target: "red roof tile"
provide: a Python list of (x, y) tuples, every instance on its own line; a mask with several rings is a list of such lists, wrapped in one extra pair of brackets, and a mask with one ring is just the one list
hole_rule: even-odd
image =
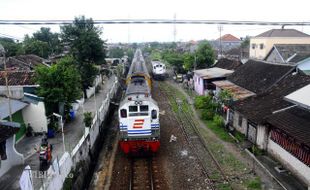
[[(230, 34), (226, 34), (220, 38), (222, 39), (220, 40), (223, 41), (225, 42), (226, 41), (242, 41), (240, 39)], [(216, 39), (219, 41), (220, 39)]]
[[(8, 82), (9, 86), (19, 86), (28, 85), (35, 85), (34, 78), (35, 73), (32, 71), (8, 71)], [(0, 71), (0, 85), (3, 86), (5, 85), (5, 73), (4, 71)]]

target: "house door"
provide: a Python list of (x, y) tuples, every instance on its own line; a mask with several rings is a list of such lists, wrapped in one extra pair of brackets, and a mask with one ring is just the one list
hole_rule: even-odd
[(255, 144), (256, 142), (257, 129), (255, 124), (248, 122), (248, 126), (247, 126), (248, 128), (247, 133), (247, 137), (249, 141)]

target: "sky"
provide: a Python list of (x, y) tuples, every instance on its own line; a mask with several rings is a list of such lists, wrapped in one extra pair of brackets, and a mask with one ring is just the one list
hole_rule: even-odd
[[(308, 10), (310, 2), (305, 0), (284, 1), (276, 0), (215, 0), (181, 0), (177, 1), (171, 0), (86, 0), (0, 0), (0, 20), (12, 20), (16, 19), (27, 20), (50, 20), (54, 19), (71, 20), (78, 16), (84, 15), (95, 20), (114, 19), (173, 19), (175, 14), (177, 19), (227, 20), (264, 21), (297, 21), (301, 22), (310, 21)], [(103, 30), (102, 39), (106, 40), (110, 43), (125, 42), (134, 42), (157, 41), (162, 42), (174, 40), (174, 26), (165, 24), (159, 25), (127, 25), (100, 25)], [(176, 41), (184, 41), (206, 39), (217, 39), (220, 35), (217, 25), (176, 25)], [(241, 26), (223, 25), (222, 35), (229, 33), (237, 37), (254, 36), (273, 28), (280, 28), (280, 26)], [(0, 25), (0, 36), (11, 36), (20, 39), (26, 34), (31, 34), (36, 31), (42, 26), (35, 26), (31, 25), (21, 26), (16, 26)], [(310, 26), (287, 27), (288, 28), (294, 28), (304, 32), (310, 34)], [(53, 32), (59, 32), (59, 26), (44, 26), (45, 27), (51, 27)]]

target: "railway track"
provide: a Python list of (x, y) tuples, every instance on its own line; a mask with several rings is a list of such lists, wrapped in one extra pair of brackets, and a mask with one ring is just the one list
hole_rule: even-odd
[(156, 167), (153, 163), (153, 161), (152, 157), (148, 157), (144, 158), (140, 157), (131, 157), (130, 159), (130, 163), (129, 184), (129, 190), (152, 190), (159, 189), (159, 185), (155, 183), (158, 181), (154, 179), (154, 172), (153, 174), (154, 169), (154, 167), (156, 171)]
[[(159, 84), (160, 91), (165, 95), (171, 100), (178, 106), (178, 110), (176, 116), (181, 125), (182, 132), (192, 151), (196, 156), (198, 160), (204, 171), (204, 175), (206, 176), (206, 182), (210, 189), (217, 189), (216, 186), (218, 184), (228, 184), (232, 190), (232, 187), (227, 176), (216, 159), (213, 154), (209, 149), (207, 144), (198, 130), (196, 122), (194, 121), (192, 113), (187, 108), (187, 111), (183, 105), (183, 100), (180, 100), (176, 94), (176, 91), (166, 90)], [(172, 106), (170, 102), (168, 103)]]

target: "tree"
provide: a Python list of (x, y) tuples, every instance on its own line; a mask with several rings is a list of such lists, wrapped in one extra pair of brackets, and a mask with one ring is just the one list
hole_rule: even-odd
[(8, 57), (18, 55), (22, 53), (23, 52), (22, 49), (22, 45), (21, 43), (17, 43), (13, 40), (9, 38), (0, 38), (0, 45), (1, 43), (6, 51), (6, 56)]
[(59, 60), (57, 64), (52, 65), (50, 68), (41, 66), (37, 67), (35, 71), (37, 76), (35, 78), (38, 85), (39, 83), (38, 95), (44, 97), (45, 107), (46, 105), (47, 115), (49, 115), (55, 112), (59, 112), (59, 103), (64, 103), (67, 107), (77, 99), (81, 97), (81, 77), (74, 64), (74, 59), (71, 57), (66, 57), (60, 60)]
[(52, 33), (50, 28), (42, 27), (41, 26), (40, 30), (34, 33), (33, 34), (33, 38), (40, 41), (45, 42), (48, 44), (49, 50), (49, 55), (52, 54), (57, 54), (61, 53), (63, 49), (61, 43), (60, 44), (59, 34), (57, 33)]
[(196, 57), (197, 57), (196, 61), (197, 65), (196, 67), (200, 69), (203, 68), (209, 67), (214, 64), (215, 58), (214, 51), (209, 43), (205, 40), (201, 42), (200, 42), (196, 51)]
[(162, 58), (166, 61), (171, 65), (173, 66), (175, 71), (179, 73), (184, 73), (183, 63), (183, 59), (182, 54), (176, 53), (178, 52), (170, 51), (165, 51), (162, 56)]
[(26, 35), (24, 39), (23, 46), (25, 54), (34, 54), (44, 58), (47, 58), (49, 54), (49, 47), (47, 42), (45, 42), (38, 40), (34, 38), (32, 38), (27, 35)]
[(104, 63), (105, 53), (105, 42), (100, 39), (101, 31), (100, 27), (95, 27), (92, 19), (87, 19), (83, 16), (79, 17), (76, 17), (73, 24), (66, 25), (61, 27), (61, 36), (64, 42), (68, 44), (70, 48), (71, 53), (78, 62), (79, 64), (90, 63), (95, 63), (97, 64)]
[(195, 59), (194, 55), (188, 52), (187, 52), (183, 54), (183, 59), (184, 61), (183, 66), (185, 70), (189, 71), (193, 69), (194, 67)]
[(118, 47), (114, 48), (109, 49), (109, 57), (112, 58), (122, 58), (124, 55), (124, 50)]
[(87, 19), (83, 16), (79, 17), (76, 17), (73, 24), (66, 25), (61, 27), (61, 37), (65, 43), (69, 45), (70, 49), (70, 53), (76, 61), (78, 71), (79, 71), (82, 78), (82, 83), (84, 92), (85, 94), (87, 87), (92, 86), (96, 75), (99, 73), (98, 69), (93, 64), (101, 64), (105, 63), (105, 42), (99, 38), (102, 32), (100, 28), (94, 26), (94, 23), (92, 19)]

